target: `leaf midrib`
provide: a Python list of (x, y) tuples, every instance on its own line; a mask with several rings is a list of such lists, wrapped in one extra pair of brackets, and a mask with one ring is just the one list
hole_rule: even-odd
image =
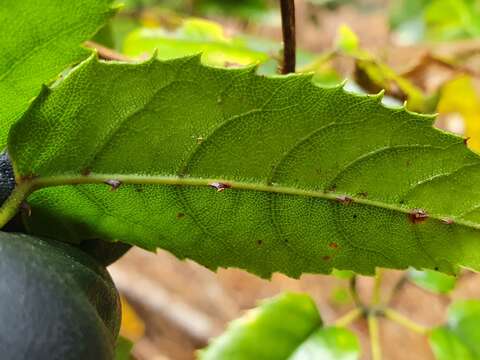
[[(346, 197), (348, 203), (343, 204), (345, 207), (351, 204), (358, 204), (398, 212), (410, 216), (415, 209), (410, 209), (393, 204), (358, 196), (352, 196), (348, 194), (331, 191), (313, 190), (296, 188), (287, 186), (271, 185), (264, 183), (260, 183), (244, 181), (238, 181), (226, 179), (214, 179), (194, 177), (163, 176), (157, 175), (109, 174), (104, 174), (93, 173), (84, 176), (72, 175), (63, 175), (44, 177), (37, 177), (30, 180), (25, 180), (31, 192), (43, 188), (49, 187), (70, 185), (103, 184), (108, 187), (107, 181), (112, 180), (118, 180), (123, 185), (133, 184), (142, 185), (188, 186), (195, 187), (212, 187), (212, 183), (226, 184), (229, 186), (224, 191), (240, 190), (261, 192), (322, 199), (330, 201), (342, 203), (343, 197)], [(480, 230), (480, 225), (472, 222), (461, 219), (452, 219), (454, 224), (463, 226), (469, 228)], [(430, 214), (427, 209), (421, 209), (428, 213), (428, 218), (442, 223), (451, 218), (446, 215)], [(213, 187), (211, 191), (216, 191)]]

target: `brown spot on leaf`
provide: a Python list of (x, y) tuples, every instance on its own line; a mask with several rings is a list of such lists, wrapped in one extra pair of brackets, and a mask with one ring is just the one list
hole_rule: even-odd
[(214, 182), (209, 185), (217, 190), (217, 192), (222, 192), (226, 189), (231, 188), (231, 185), (224, 183), (216, 182)]
[(464, 145), (468, 145), (468, 141), (469, 141), (471, 137), (467, 137), (463, 139), (463, 141)]
[(410, 212), (409, 217), (410, 221), (413, 223), (419, 223), (424, 221), (429, 217), (425, 210), (419, 209), (414, 209)]
[(333, 185), (326, 189), (325, 192), (335, 192), (337, 188), (336, 184), (333, 184)]
[(333, 249), (336, 249), (340, 246), (335, 242), (331, 242), (329, 245), (329, 247)]
[(263, 241), (261, 240), (257, 240), (257, 244), (260, 245), (262, 245)]
[(336, 200), (341, 203), (347, 205), (352, 203), (353, 201), (354, 200), (350, 197), (345, 195), (341, 195), (336, 197)]
[(325, 255), (327, 256), (323, 256), (322, 259), (325, 261), (329, 261), (331, 258), (331, 256)]
[(176, 218), (179, 219), (181, 219), (185, 217), (185, 214), (181, 212), (179, 212), (176, 214)]
[(85, 169), (84, 167), (81, 171), (81, 175), (84, 176), (89, 176), (91, 173), (91, 169), (87, 167)]
[(107, 179), (109, 180), (105, 180), (104, 183), (110, 186), (111, 186), (111, 191), (115, 191), (121, 186), (122, 182), (118, 180), (112, 179)]

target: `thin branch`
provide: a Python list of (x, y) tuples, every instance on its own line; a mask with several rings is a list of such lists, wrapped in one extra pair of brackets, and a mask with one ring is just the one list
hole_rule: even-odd
[(342, 316), (334, 322), (333, 326), (340, 327), (345, 327), (349, 325), (353, 322), (357, 320), (359, 317), (363, 315), (364, 311), (359, 307), (358, 307), (351, 310), (344, 315)]
[(408, 282), (408, 277), (407, 272), (404, 272), (397, 282), (395, 284), (390, 292), (387, 296), (385, 300), (385, 305), (388, 305), (387, 306), (393, 302), (397, 296), (405, 286)]
[(373, 312), (368, 315), (368, 327), (369, 331), (371, 348), (372, 356), (372, 360), (381, 360), (382, 357), (381, 352), (379, 332), (379, 327), (377, 315)]
[(349, 281), (349, 291), (352, 298), (356, 306), (362, 308), (364, 307), (363, 303), (362, 303), (358, 294), (357, 287), (357, 276), (355, 275), (351, 277)]
[(389, 319), (410, 330), (414, 332), (419, 334), (424, 335), (428, 334), (429, 330), (428, 328), (413, 321), (394, 310), (388, 308), (383, 311), (384, 316)]
[(99, 44), (92, 41), (86, 41), (85, 44), (86, 47), (96, 50), (100, 59), (112, 61), (117, 61), (128, 62), (133, 60), (130, 58), (113, 50), (103, 46)]
[(282, 23), (283, 45), (283, 62), (281, 70), (282, 74), (294, 73), (296, 65), (296, 47), (295, 24), (295, 11), (294, 0), (280, 0)]
[(381, 300), (381, 285), (383, 277), (383, 273), (382, 269), (378, 268), (377, 267), (374, 282), (374, 286), (372, 294), (372, 305), (377, 306), (380, 304)]

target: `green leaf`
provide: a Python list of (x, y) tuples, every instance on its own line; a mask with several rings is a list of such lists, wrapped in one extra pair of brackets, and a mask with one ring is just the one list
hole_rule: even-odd
[(316, 359), (329, 360), (355, 360), (360, 358), (360, 345), (356, 336), (350, 331), (344, 328), (328, 327), (330, 328), (323, 328), (316, 331), (300, 346), (292, 356), (287, 359), (292, 360), (312, 360)]
[(0, 113), (0, 149), (5, 149), (9, 128), (21, 115), (26, 109), (29, 103), (39, 92), (42, 84), (52, 80), (69, 65), (79, 62), (87, 57), (91, 52), (85, 48), (79, 47), (81, 43), (93, 36), (98, 30), (115, 11), (110, 7), (111, 0), (77, 0), (73, 1), (55, 0), (3, 0), (0, 9), (0, 96), (1, 100)]
[(119, 336), (117, 340), (117, 342), (115, 350), (115, 360), (127, 360), (131, 359), (131, 351), (133, 347), (134, 344), (128, 339), (121, 336)]
[(371, 275), (376, 267), (403, 268), (410, 266), (454, 273), (458, 264), (480, 270), (479, 230), (480, 226), (480, 158), (465, 147), (463, 139), (432, 128), (433, 117), (413, 114), (401, 108), (389, 109), (381, 105), (381, 97), (348, 94), (341, 88), (321, 88), (312, 84), (310, 76), (300, 75), (265, 77), (255, 75), (252, 69), (221, 69), (200, 65), (198, 56), (165, 62), (153, 60), (138, 65), (100, 62), (91, 57), (52, 89), (45, 89), (18, 123), (13, 127), (9, 140), (9, 150), (17, 177), (17, 190), (0, 212), (0, 219), (6, 220), (11, 204), (20, 202), (23, 194), (37, 189), (28, 199), (33, 215), (25, 220), (33, 233), (59, 238), (88, 238), (117, 239), (149, 249), (163, 248), (182, 258), (191, 258), (210, 268), (239, 267), (266, 277), (277, 270), (294, 277), (304, 273), (330, 273), (333, 267)]
[(437, 328), (432, 330), (429, 336), (429, 341), (436, 359), (439, 360), (455, 360), (459, 359), (466, 360), (474, 360), (475, 358), (469, 350), (452, 332), (445, 328)]
[[(199, 360), (214, 360), (221, 359), (238, 360), (249, 359), (264, 360), (289, 359), (294, 352), (307, 341), (310, 347), (321, 346), (325, 343), (325, 339), (314, 340), (309, 337), (323, 324), (313, 301), (308, 295), (290, 293), (286, 293), (266, 301), (258, 307), (247, 312), (245, 316), (232, 322), (224, 334), (212, 341), (206, 349), (199, 352)], [(293, 359), (306, 359), (298, 356)]]
[(433, 292), (443, 294), (448, 293), (455, 288), (456, 282), (456, 277), (435, 271), (429, 270), (425, 270), (421, 271), (413, 269), (410, 269), (408, 272), (409, 279), (414, 283), (420, 287)]
[(463, 38), (475, 38), (480, 36), (480, 3), (476, 0), (432, 0), (425, 10), (425, 19), (427, 26), (427, 35), (431, 38), (438, 40), (449, 40)]
[(448, 359), (476, 359), (480, 358), (480, 334), (478, 330), (478, 325), (480, 322), (480, 301), (476, 300), (461, 300), (454, 303), (449, 307), (448, 314), (447, 325), (436, 329), (430, 335), (430, 342), (435, 354), (439, 360)]
[(182, 25), (174, 31), (170, 31), (160, 28), (156, 29), (144, 28), (133, 31), (125, 40), (123, 50), (125, 54), (133, 56), (138, 56), (146, 54), (152, 54), (156, 48), (158, 59), (164, 60), (202, 53), (202, 59), (207, 63), (212, 65), (223, 66), (230, 63), (243, 65), (264, 62), (269, 58), (265, 53), (248, 48), (242, 39), (238, 38), (228, 38), (224, 35), (222, 27), (216, 23), (207, 20), (191, 18), (183, 21)]

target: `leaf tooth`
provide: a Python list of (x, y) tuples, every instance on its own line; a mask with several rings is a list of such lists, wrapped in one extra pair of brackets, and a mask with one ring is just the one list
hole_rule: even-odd
[(369, 95), (369, 97), (370, 97), (379, 103), (381, 103), (384, 97), (385, 93), (385, 89), (381, 89), (377, 94)]

